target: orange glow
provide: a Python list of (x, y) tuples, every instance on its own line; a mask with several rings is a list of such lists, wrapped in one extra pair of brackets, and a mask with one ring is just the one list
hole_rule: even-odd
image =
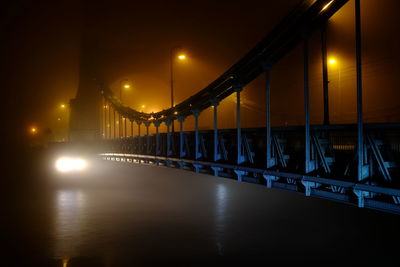
[(181, 60), (182, 60), (186, 59), (186, 55), (182, 54), (177, 57)]
[(61, 104), (60, 107), (60, 108), (64, 109), (66, 107), (65, 104)]
[(62, 264), (64, 264), (61, 266), (65, 267), (69, 266), (68, 265), (69, 260), (70, 259), (66, 258), (62, 260)]
[(337, 62), (335, 58), (331, 58), (327, 61), (330, 63), (328, 64), (335, 65)]
[(130, 85), (129, 84), (125, 84), (123, 87), (127, 89), (131, 88), (130, 87)]
[(335, 0), (332, 0), (326, 4), (321, 10), (321, 12), (325, 11), (333, 2)]
[(29, 130), (32, 135), (38, 134), (37, 133), (37, 128), (35, 127), (31, 127), (30, 130)]

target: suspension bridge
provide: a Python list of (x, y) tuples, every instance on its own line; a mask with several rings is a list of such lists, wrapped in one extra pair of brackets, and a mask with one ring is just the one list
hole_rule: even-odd
[[(258, 183), (269, 188), (277, 188), (302, 193), (308, 197), (320, 197), (364, 208), (374, 209), (399, 214), (400, 210), (399, 168), (400, 150), (400, 123), (364, 123), (363, 112), (362, 45), (360, 0), (355, 0), (354, 16), (355, 80), (357, 120), (352, 124), (331, 124), (329, 110), (327, 40), (326, 22), (346, 4), (347, 0), (318, 1), (304, 1), (293, 10), (268, 34), (252, 49), (221, 75), (202, 90), (170, 108), (157, 112), (147, 113), (130, 108), (114, 95), (111, 89), (97, 80), (103, 103), (100, 113), (101, 120), (100, 129), (96, 131), (101, 136), (99, 157), (106, 160), (145, 164), (156, 166), (165, 166), (232, 179), (242, 182)], [(299, 100), (304, 107), (304, 125), (272, 127), (271, 90), (271, 71), (282, 58), (299, 46), (302, 47), (304, 98)], [(323, 122), (318, 125), (310, 124), (310, 69), (309, 65), (310, 35), (320, 31), (321, 39), (321, 53), (323, 104)], [(242, 128), (241, 110), (243, 106), (241, 94), (245, 87), (260, 76), (265, 76), (265, 127), (253, 128)], [(218, 119), (219, 104), (231, 95), (235, 96), (236, 114), (235, 120), (236, 127), (232, 129), (220, 129)], [(212, 129), (199, 130), (199, 118), (204, 111), (211, 107), (213, 112)], [(191, 117), (195, 120), (192, 131), (183, 131), (185, 122)], [(159, 132), (162, 125), (166, 126), (166, 132)]]

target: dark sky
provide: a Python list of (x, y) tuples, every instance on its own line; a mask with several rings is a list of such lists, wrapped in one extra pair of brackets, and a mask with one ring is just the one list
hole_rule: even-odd
[[(12, 1), (3, 10), (1, 25), (2, 33), (3, 93), (5, 97), (2, 114), (12, 126), (22, 132), (32, 124), (57, 130), (57, 118), (63, 115), (59, 109), (60, 103), (67, 103), (76, 95), (79, 79), (79, 65), (82, 52), (95, 55), (96, 73), (103, 80), (117, 93), (120, 80), (128, 78), (132, 81), (133, 88), (124, 94), (125, 103), (138, 110), (144, 104), (146, 113), (169, 107), (169, 49), (176, 45), (184, 47), (188, 56), (188, 61), (176, 64), (175, 73), (176, 103), (203, 88), (239, 59), (264, 36), (297, 4), (300, 0), (272, 1), (222, 1)], [(365, 0), (362, 7), (363, 15), (365, 70), (367, 74), (365, 107), (369, 120), (397, 120), (399, 106), (392, 93), (396, 91), (398, 49), (397, 26), (400, 22), (396, 13), (399, 6), (398, 1), (392, 0), (377, 1)], [(333, 105), (338, 122), (352, 122), (354, 115), (354, 88), (353, 0), (329, 21), (329, 53), (337, 58), (341, 64), (330, 70)], [(277, 64), (273, 81), (273, 120), (277, 124), (298, 124), (302, 122), (302, 88), (301, 47)], [(262, 80), (258, 79), (243, 94), (245, 108), (243, 116), (250, 121), (248, 126), (258, 126), (263, 119)], [(313, 48), (311, 64), (315, 74), (311, 79), (312, 120), (317, 123), (321, 118), (320, 57), (319, 38), (316, 32), (311, 44)], [(81, 48), (82, 39), (91, 44), (93, 49), (83, 52)], [(234, 99), (227, 99), (226, 112), (234, 103)], [(202, 119), (199, 126), (206, 127), (207, 121)], [(228, 118), (225, 127), (232, 127)], [(379, 112), (387, 114), (381, 117)]]

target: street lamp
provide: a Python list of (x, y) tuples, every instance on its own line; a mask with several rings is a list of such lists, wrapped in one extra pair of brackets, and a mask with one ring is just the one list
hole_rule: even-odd
[[(171, 99), (171, 108), (175, 107), (174, 106), (174, 90), (173, 77), (174, 79), (173, 72), (173, 64), (175, 61), (176, 56), (181, 61), (186, 59), (186, 55), (182, 53), (182, 48), (180, 47), (172, 47), (170, 50), (170, 81)], [(174, 133), (174, 123), (172, 123), (172, 133)]]
[(174, 83), (173, 85), (174, 79), (173, 81), (174, 75), (173, 77), (174, 71), (173, 67), (175, 60), (176, 56), (179, 60), (184, 60), (186, 59), (186, 55), (182, 53), (176, 53), (182, 50), (182, 48), (180, 47), (172, 47), (170, 51), (170, 80), (171, 98), (171, 108), (175, 107), (174, 106)]
[(128, 79), (124, 79), (120, 81), (120, 86), (119, 90), (120, 94), (120, 100), (122, 103), (122, 92), (123, 88), (125, 89), (129, 89), (131, 87)]
[[(337, 89), (338, 101), (338, 113), (341, 112), (341, 108), (342, 94), (340, 86), (341, 80), (341, 67), (337, 59), (332, 57), (330, 58), (329, 58), (328, 62), (331, 68), (331, 70), (336, 67), (337, 73), (338, 74), (337, 81)], [(337, 114), (334, 108), (334, 115), (336, 118)]]

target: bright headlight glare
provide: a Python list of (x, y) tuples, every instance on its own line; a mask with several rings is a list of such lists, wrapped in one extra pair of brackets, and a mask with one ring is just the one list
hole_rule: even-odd
[(87, 161), (81, 158), (74, 158), (66, 157), (62, 157), (58, 159), (57, 160), (55, 166), (58, 171), (61, 172), (81, 171), (85, 170), (88, 164)]

